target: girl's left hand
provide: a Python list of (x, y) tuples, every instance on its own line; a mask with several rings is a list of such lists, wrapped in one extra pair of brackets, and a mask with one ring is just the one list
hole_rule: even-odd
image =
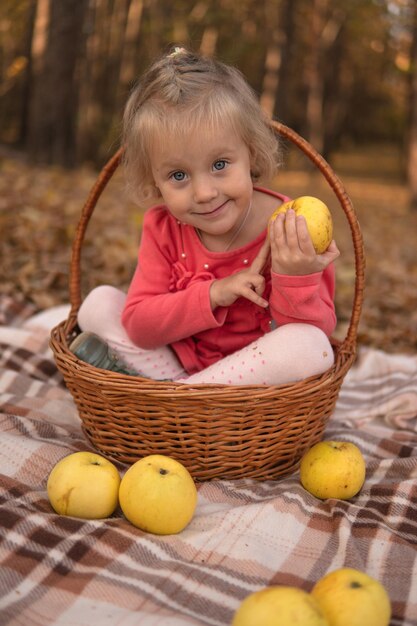
[(214, 280), (211, 284), (209, 293), (212, 310), (219, 306), (227, 307), (234, 303), (239, 297), (243, 297), (265, 309), (269, 303), (262, 296), (265, 286), (265, 278), (263, 274), (263, 270), (268, 261), (270, 244), (267, 236), (265, 241), (255, 258), (250, 267), (223, 278)]
[(271, 267), (273, 273), (291, 275), (305, 275), (322, 271), (340, 255), (334, 239), (323, 254), (318, 255), (315, 251), (304, 216), (296, 216), (295, 212), (290, 209), (284, 214), (279, 214), (270, 227)]

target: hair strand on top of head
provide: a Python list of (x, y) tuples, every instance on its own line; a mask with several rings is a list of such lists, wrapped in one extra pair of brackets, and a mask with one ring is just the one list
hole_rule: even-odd
[(168, 57), (173, 58), (181, 54), (186, 54), (187, 52), (187, 50), (183, 47), (179, 46), (175, 46), (172, 52), (168, 54)]

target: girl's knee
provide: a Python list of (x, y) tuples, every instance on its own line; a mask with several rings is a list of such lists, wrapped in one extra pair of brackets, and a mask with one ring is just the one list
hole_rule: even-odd
[(303, 323), (297, 324), (286, 324), (269, 334), (272, 341), (273, 349), (279, 351), (284, 354), (290, 369), (293, 368), (296, 379), (301, 379), (320, 374), (332, 367), (334, 363), (334, 354), (332, 346), (329, 339), (322, 330), (312, 325)]
[(78, 314), (78, 324), (82, 330), (86, 330), (100, 334), (101, 327), (116, 322), (120, 319), (126, 296), (123, 292), (110, 285), (102, 285), (93, 289), (85, 298), (80, 307)]
[(126, 295), (120, 290), (110, 285), (100, 285), (92, 290), (86, 297), (82, 305), (83, 307), (88, 306), (106, 306), (111, 305), (115, 302), (117, 303), (125, 301)]
[(301, 324), (300, 333), (300, 358), (307, 360), (305, 365), (307, 370), (306, 374), (309, 376), (320, 374), (331, 368), (334, 363), (334, 353), (329, 339), (322, 330), (314, 326), (305, 324)]

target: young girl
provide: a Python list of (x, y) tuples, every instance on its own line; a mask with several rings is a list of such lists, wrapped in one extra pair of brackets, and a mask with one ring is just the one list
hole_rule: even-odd
[[(180, 48), (153, 64), (129, 97), (124, 118), (125, 165), (128, 183), (140, 201), (158, 203), (145, 213), (138, 263), (127, 296), (113, 287), (103, 285), (90, 292), (80, 309), (78, 320), (82, 333), (71, 347), (79, 357), (98, 366), (138, 373), (147, 377), (188, 383), (261, 384), (283, 384), (323, 372), (333, 365), (333, 352), (328, 338), (335, 327), (333, 261), (340, 255), (334, 241), (323, 255), (316, 255), (304, 219), (289, 211), (267, 226), (272, 213), (287, 197), (258, 185), (259, 181), (269, 181), (277, 171), (277, 140), (254, 94), (239, 71), (220, 62), (191, 53)], [(96, 357), (101, 347), (106, 358)]]

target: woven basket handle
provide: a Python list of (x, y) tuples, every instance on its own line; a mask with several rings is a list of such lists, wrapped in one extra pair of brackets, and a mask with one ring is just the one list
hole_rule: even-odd
[[(341, 182), (325, 159), (314, 149), (312, 145), (290, 128), (278, 122), (272, 121), (272, 126), (276, 132), (296, 145), (315, 165), (321, 172), (333, 190), (348, 220), (352, 235), (355, 259), (355, 289), (351, 317), (346, 336), (340, 347), (339, 352), (346, 350), (351, 351), (355, 349), (358, 326), (362, 307), (364, 283), (364, 260), (363, 241), (357, 217), (352, 204)], [(69, 281), (69, 292), (71, 308), (70, 314), (66, 324), (66, 329), (74, 327), (78, 311), (81, 304), (80, 266), (82, 245), (89, 220), (104, 189), (120, 163), (123, 150), (121, 147), (102, 169), (84, 205), (73, 242)]]

